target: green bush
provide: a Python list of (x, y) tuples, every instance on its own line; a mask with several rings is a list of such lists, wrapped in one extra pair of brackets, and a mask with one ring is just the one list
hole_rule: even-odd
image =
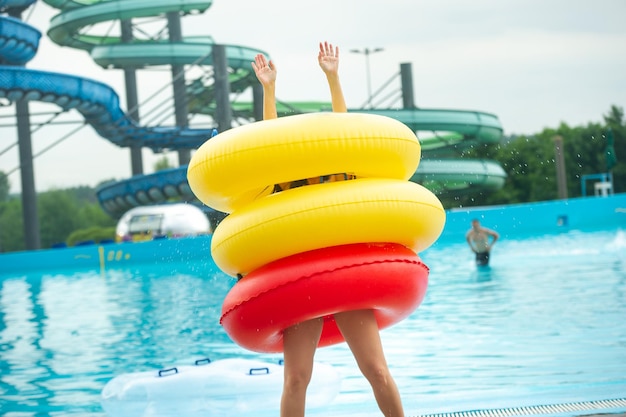
[(100, 243), (104, 240), (114, 240), (115, 236), (115, 227), (96, 227), (98, 226), (84, 229), (80, 229), (73, 232), (67, 237), (66, 244), (69, 246), (73, 246), (80, 242), (89, 241), (93, 241), (96, 243)]

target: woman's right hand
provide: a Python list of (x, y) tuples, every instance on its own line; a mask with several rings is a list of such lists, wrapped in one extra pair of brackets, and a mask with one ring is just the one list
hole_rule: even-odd
[(319, 49), (318, 58), (318, 62), (324, 73), (328, 75), (331, 74), (338, 74), (339, 58), (339, 48), (332, 45), (327, 42), (320, 42)]

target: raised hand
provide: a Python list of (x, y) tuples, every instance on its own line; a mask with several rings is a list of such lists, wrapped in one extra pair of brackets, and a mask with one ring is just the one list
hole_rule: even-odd
[(335, 47), (327, 42), (320, 42), (320, 49), (318, 55), (318, 62), (321, 68), (326, 75), (338, 73), (339, 59), (339, 47)]
[(265, 86), (275, 83), (277, 75), (277, 72), (274, 64), (270, 59), (268, 62), (263, 54), (256, 54), (254, 63), (252, 61), (252, 66), (255, 72), (257, 78), (262, 85)]

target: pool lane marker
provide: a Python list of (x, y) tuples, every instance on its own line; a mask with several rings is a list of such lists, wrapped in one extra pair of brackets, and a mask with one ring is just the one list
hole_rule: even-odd
[(626, 407), (626, 398), (620, 398), (618, 399), (601, 400), (545, 405), (527, 406), (519, 407), (492, 409), (474, 410), (459, 412), (420, 415), (416, 417), (491, 417), (552, 414), (576, 411), (589, 411), (605, 409), (616, 409)]

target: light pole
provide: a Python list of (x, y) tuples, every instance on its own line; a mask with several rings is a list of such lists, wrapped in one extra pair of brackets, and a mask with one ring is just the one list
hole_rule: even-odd
[(365, 54), (366, 68), (367, 89), (368, 93), (367, 104), (371, 108), (371, 102), (372, 94), (371, 89), (370, 66), (369, 55), (375, 53), (384, 51), (384, 48), (376, 48), (372, 49), (367, 48), (363, 49), (351, 49), (350, 52), (354, 53)]

